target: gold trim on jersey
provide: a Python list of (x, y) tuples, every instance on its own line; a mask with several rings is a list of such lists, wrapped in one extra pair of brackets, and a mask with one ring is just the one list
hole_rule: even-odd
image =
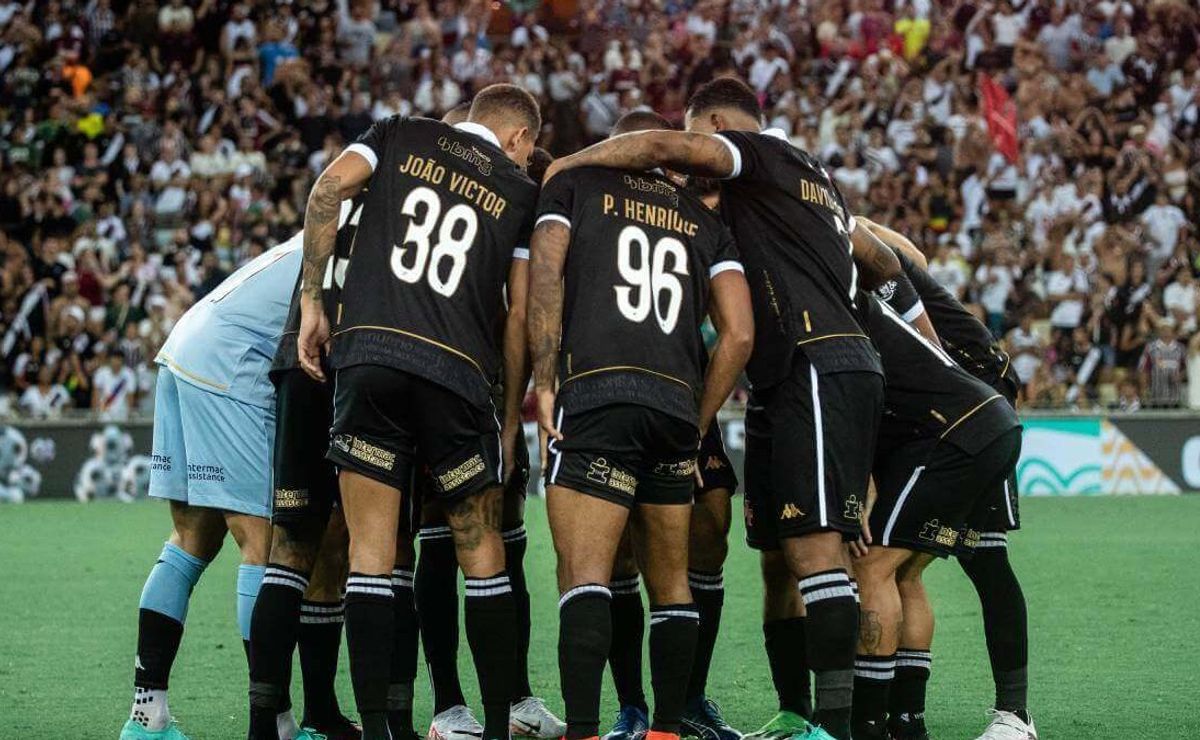
[(860, 333), (836, 333), (834, 334), (829, 334), (797, 341), (797, 346), (798, 346), (822, 340), (836, 338), (857, 338), (870, 339), (867, 335)]
[(223, 392), (228, 392), (229, 386), (203, 377), (195, 374), (187, 370), (178, 364), (173, 358), (161, 351), (158, 355), (167, 365), (171, 370), (183, 375), (194, 381), (211, 387)]
[(988, 404), (997, 399), (1003, 399), (1002, 394), (994, 394), (977, 405), (962, 416), (957, 420), (940, 435), (938, 439), (943, 439), (960, 424)]
[(634, 371), (647, 373), (682, 385), (690, 391), (693, 388), (687, 382), (672, 376), (652, 370), (636, 366), (609, 366), (586, 371), (569, 377), (560, 384), (560, 388), (573, 380), (603, 372), (618, 371)]
[(426, 342), (453, 354), (467, 361), (482, 375), (486, 376), (479, 364), (473, 358), (459, 350), (427, 337), (411, 332), (390, 327), (367, 325), (347, 328), (334, 333), (332, 336), (338, 336), (355, 330), (373, 330), (390, 332), (403, 335)]

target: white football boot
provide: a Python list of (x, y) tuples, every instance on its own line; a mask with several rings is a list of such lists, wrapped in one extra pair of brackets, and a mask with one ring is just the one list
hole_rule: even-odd
[(1037, 732), (1031, 717), (1028, 723), (1024, 722), (1014, 713), (1002, 710), (988, 710), (988, 714), (992, 716), (992, 720), (985, 730), (976, 740), (1038, 740)]
[(510, 728), (512, 735), (517, 737), (534, 738), (541, 740), (552, 740), (564, 736), (566, 731), (566, 723), (561, 720), (549, 711), (542, 699), (535, 697), (527, 697), (513, 705), (510, 711)]
[(483, 736), (483, 728), (466, 705), (455, 705), (433, 717), (427, 736), (427, 740), (480, 740)]

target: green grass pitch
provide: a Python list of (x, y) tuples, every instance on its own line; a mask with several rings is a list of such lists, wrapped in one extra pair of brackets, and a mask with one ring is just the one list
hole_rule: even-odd
[[(1031, 607), (1032, 709), (1043, 738), (1200, 738), (1200, 702), (1195, 673), (1200, 635), (1200, 496), (1140, 498), (1040, 499), (1024, 501), (1025, 530), (1012, 538), (1012, 553)], [(63, 502), (0, 508), (0, 738), (115, 738), (129, 710), (138, 595), (167, 529), (167, 509), (158, 503), (81, 505)], [(194, 740), (244, 738), (246, 665), (235, 622), (236, 549), (230, 543), (196, 589), (172, 683), (172, 710)], [(939, 563), (927, 574), (938, 620), (929, 703), (930, 726), (936, 739), (973, 738), (982, 727), (992, 693), (977, 599), (955, 563)], [(730, 560), (726, 568), (727, 602), (709, 690), (735, 726), (749, 731), (775, 710), (759, 625), (760, 591), (755, 556), (741, 545), (741, 524), (735, 524)], [(530, 552), (527, 563), (534, 607), (532, 666), (534, 688), (560, 711), (555, 650), (557, 635), (553, 557), (541, 502), (529, 504)], [(419, 730), (429, 721), (428, 695), (422, 674), (418, 691)], [(344, 708), (354, 708), (344, 661), (338, 684)], [(462, 659), (469, 697), (476, 693), (463, 639)], [(606, 687), (604, 717), (615, 710), (611, 689)]]

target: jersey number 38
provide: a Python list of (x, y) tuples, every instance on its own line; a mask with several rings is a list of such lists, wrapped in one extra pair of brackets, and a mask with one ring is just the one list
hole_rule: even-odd
[[(628, 320), (639, 323), (645, 321), (652, 311), (663, 334), (671, 334), (677, 323), (683, 297), (683, 286), (677, 275), (688, 275), (687, 251), (680, 240), (670, 237), (661, 238), (651, 247), (649, 238), (642, 228), (630, 225), (619, 233), (617, 245), (617, 265), (621, 278), (628, 284), (614, 286), (617, 307)], [(636, 266), (633, 256), (637, 253)]]
[[(401, 212), (410, 219), (402, 244), (393, 246), (390, 262), (391, 268), (396, 277), (405, 282), (414, 284), (425, 278), (432, 289), (441, 296), (450, 297), (456, 292), (467, 265), (467, 254), (473, 245), (478, 229), (478, 216), (473, 208), (465, 204), (456, 204), (443, 212), (441, 199), (435, 191), (426, 187), (417, 187), (410, 192), (401, 206)], [(436, 232), (436, 241), (431, 242)]]

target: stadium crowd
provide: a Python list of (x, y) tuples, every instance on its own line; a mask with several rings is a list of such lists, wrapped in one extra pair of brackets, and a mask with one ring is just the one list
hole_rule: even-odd
[(88, 407), (114, 418), (152, 408), (153, 358), (177, 317), (242, 263), (299, 230), (306, 196), (318, 172), (377, 119), (396, 114), (440, 115), (490, 82), (513, 81), (535, 94), (544, 106), (543, 146), (560, 156), (605, 136), (619, 115), (646, 105), (678, 121), (692, 89), (717, 76), (738, 71), (759, 91), (773, 125), (823, 160), (855, 210), (910, 236), (929, 256), (931, 273), (1003, 335), (1031, 406), (1131, 408), (1186, 405), (1190, 356), (1190, 405), (1200, 406), (1200, 288), (1200, 13), (1187, 0), (842, 0), (580, 0), (577, 6), (516, 0), (505, 7), (483, 0), (197, 0), (0, 0), (0, 349), (4, 412), (43, 416)]

